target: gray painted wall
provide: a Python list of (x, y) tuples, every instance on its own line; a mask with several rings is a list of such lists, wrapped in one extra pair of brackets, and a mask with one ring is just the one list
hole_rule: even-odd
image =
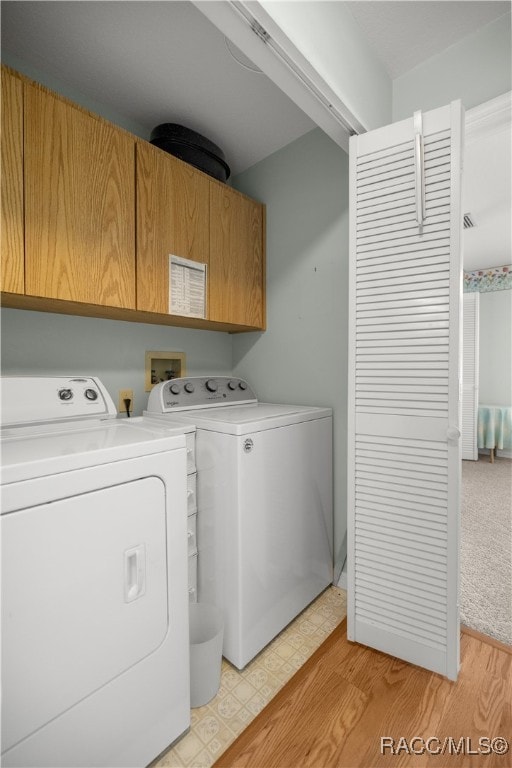
[(479, 402), (486, 405), (512, 406), (512, 290), (497, 291), (480, 293), (480, 328), (479, 351)]
[(64, 80), (58, 79), (44, 71), (30, 65), (18, 58), (2, 51), (2, 63), (11, 67), (15, 70), (74, 102), (120, 127), (145, 140), (149, 140), (149, 135), (145, 128), (121, 115), (107, 104), (101, 103), (76, 90)]
[(347, 352), (348, 186), (348, 156), (318, 128), (234, 178), (234, 186), (249, 195), (265, 201), (267, 208), (267, 332), (233, 336), (233, 373), (249, 379), (260, 398), (267, 401), (330, 406), (334, 412), (334, 459), (335, 549), (339, 569), (345, 556), (341, 551), (346, 530), (346, 444)]
[(393, 121), (404, 119), (412, 115), (415, 110), (427, 110), (442, 106), (460, 98), (465, 108), (468, 109), (511, 90), (512, 86), (511, 53), (511, 24), (510, 14), (494, 21), (450, 47), (445, 51), (429, 59), (393, 81)]
[(187, 375), (229, 374), (231, 370), (231, 339), (229, 334), (171, 327), (3, 308), (1, 312), (2, 375), (50, 375), (54, 374), (73, 375), (85, 374), (98, 376), (107, 388), (117, 406), (119, 389), (129, 388), (134, 390), (134, 415), (140, 415), (147, 405), (148, 394), (144, 390), (145, 351), (170, 351), (186, 352)]

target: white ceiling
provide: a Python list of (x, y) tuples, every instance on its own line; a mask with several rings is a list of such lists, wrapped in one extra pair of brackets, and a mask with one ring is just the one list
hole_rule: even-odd
[[(28, 65), (35, 73), (39, 71), (76, 93), (122, 117), (131, 129), (148, 139), (152, 128), (163, 122), (178, 122), (208, 137), (223, 149), (234, 176), (314, 128), (315, 124), (264, 74), (250, 70), (251, 62), (232, 49), (218, 29), (188, 0), (155, 2), (151, 0), (79, 1), (73, 0), (1, 1), (1, 42), (3, 58)], [(463, 0), (424, 1), (410, 0), (363, 0), (345, 3), (392, 78), (399, 75), (510, 10), (510, 2)], [(504, 246), (493, 223), (497, 207), (485, 190), (489, 180), (490, 162), (482, 167), (476, 159), (470, 163), (476, 175), (467, 199), (478, 226), (465, 232), (465, 242), (471, 242), (469, 268), (496, 266), (510, 260), (510, 256), (497, 258)], [(510, 168), (498, 159), (492, 162), (503, 178), (501, 184), (510, 197)]]
[(510, 12), (511, 8), (511, 1), (488, 0), (463, 2), (459, 0), (395, 1), (382, 0), (367, 1), (358, 0), (344, 3), (358, 24), (372, 48), (384, 65), (392, 79), (396, 78), (494, 20)]

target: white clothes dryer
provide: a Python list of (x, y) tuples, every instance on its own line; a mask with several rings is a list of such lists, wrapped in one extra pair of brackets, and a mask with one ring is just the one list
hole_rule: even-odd
[(2, 539), (2, 714), (1, 745), (3, 766), (144, 767), (190, 727), (187, 571), (186, 439), (178, 428), (173, 434), (154, 425), (115, 420), (116, 410), (108, 393), (97, 379), (86, 377), (3, 377), (2, 382), (2, 506), (0, 519)]
[(223, 655), (240, 670), (260, 651), (333, 580), (332, 429), (332, 412), (330, 408), (259, 403), (246, 381), (232, 377), (193, 377), (173, 380), (159, 384), (151, 391), (145, 416), (173, 423), (181, 419), (196, 426), (198, 582), (199, 600), (217, 605), (223, 610), (225, 623)]

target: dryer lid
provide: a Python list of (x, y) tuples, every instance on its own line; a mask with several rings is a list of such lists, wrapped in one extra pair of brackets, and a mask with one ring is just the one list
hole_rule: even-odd
[(186, 439), (180, 428), (173, 430), (155, 425), (132, 425), (125, 421), (118, 420), (103, 422), (98, 420), (90, 422), (78, 422), (72, 430), (69, 424), (59, 430), (54, 424), (47, 425), (48, 429), (43, 425), (5, 430), (1, 442), (2, 464), (2, 485), (26, 480), (153, 454), (186, 447)]

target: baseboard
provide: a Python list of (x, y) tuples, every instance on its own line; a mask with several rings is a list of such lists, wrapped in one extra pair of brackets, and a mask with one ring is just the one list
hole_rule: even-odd
[[(495, 449), (495, 458), (505, 458), (512, 459), (512, 451), (501, 449)], [(490, 449), (483, 448), (479, 448), (478, 451), (479, 456), (483, 455), (490, 456)]]
[(342, 589), (347, 590), (347, 574), (346, 570), (343, 570), (338, 581), (337, 586)]
[(496, 648), (507, 653), (512, 655), (512, 646), (502, 642), (490, 636), (484, 634), (478, 631), (461, 624), (461, 632)]

